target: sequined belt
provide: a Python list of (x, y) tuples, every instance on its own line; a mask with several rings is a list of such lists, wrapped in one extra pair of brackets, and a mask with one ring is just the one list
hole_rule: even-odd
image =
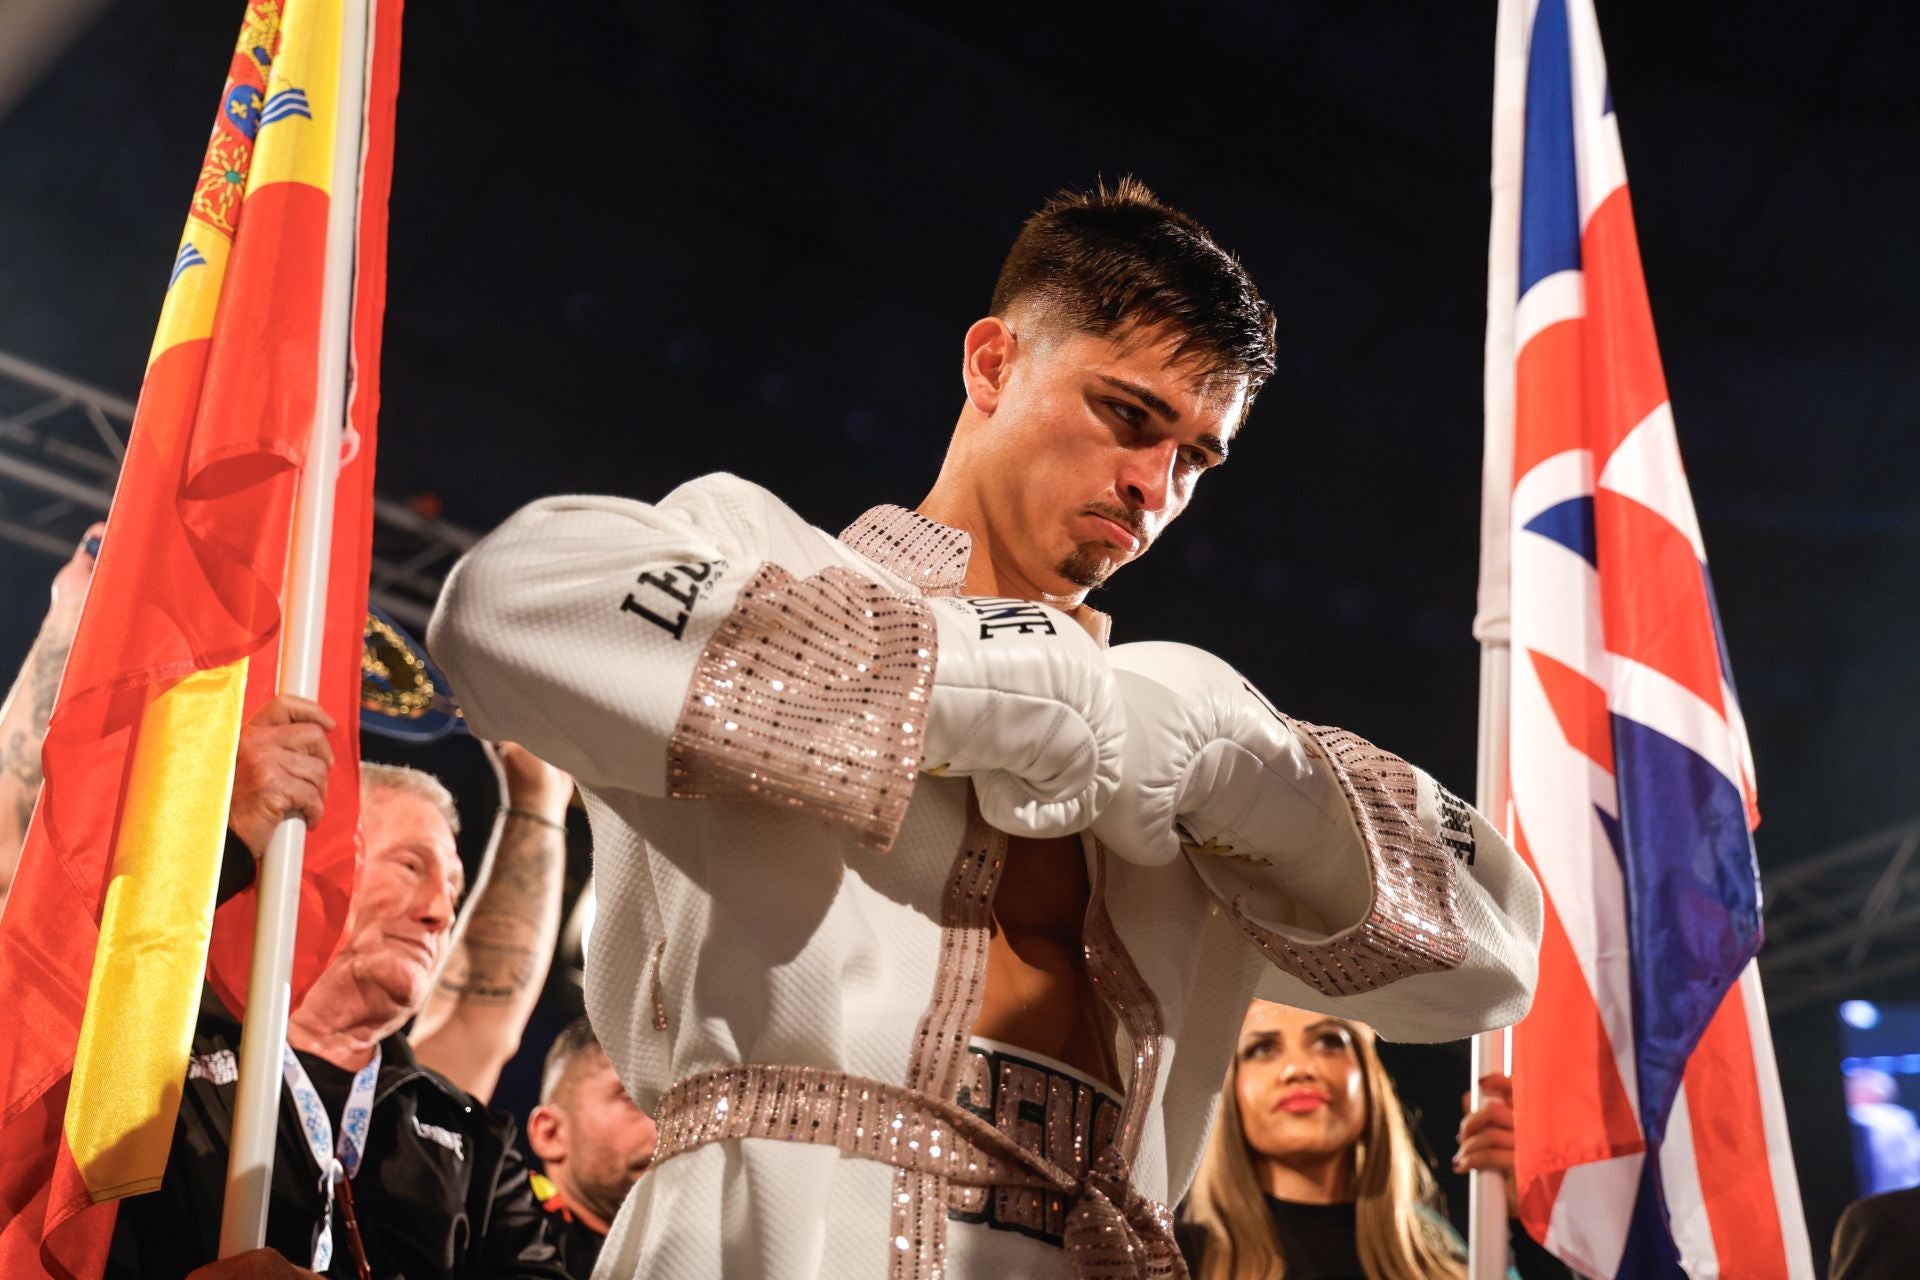
[(837, 1147), (842, 1153), (971, 1187), (1030, 1187), (1050, 1190), (1074, 1202), (1066, 1223), (1063, 1247), (1077, 1280), (1172, 1280), (1188, 1274), (1173, 1237), (1169, 1211), (1136, 1191), (1119, 1150), (1109, 1144), (1080, 1177), (1026, 1150), (974, 1113), (921, 1091), (825, 1069), (746, 1064), (692, 1075), (673, 1085), (659, 1100), (655, 1164), (714, 1142), (743, 1138), (764, 1138)]

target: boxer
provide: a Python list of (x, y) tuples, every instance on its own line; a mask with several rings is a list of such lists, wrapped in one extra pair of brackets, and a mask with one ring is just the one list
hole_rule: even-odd
[(1130, 181), (1055, 198), (1025, 223), (1003, 267), (989, 313), (964, 334), (962, 406), (941, 472), (918, 507), (876, 506), (837, 537), (810, 525), (771, 491), (723, 473), (691, 481), (653, 504), (610, 496), (537, 501), (478, 544), (451, 574), (428, 637), (477, 733), (518, 741), (579, 779), (593, 820), (599, 915), (588, 970), (587, 1009), (623, 1083), (660, 1126), (655, 1166), (620, 1209), (597, 1274), (626, 1278), (1179, 1275), (1166, 1209), (1190, 1182), (1245, 1007), (1255, 994), (1369, 1023), (1391, 1039), (1450, 1040), (1518, 1019), (1529, 1006), (1541, 920), (1539, 890), (1505, 841), (1429, 776), (1352, 734), (1287, 718), (1224, 661), (1169, 641), (1106, 646), (1108, 625), (1085, 595), (1148, 549), (1226, 455), (1274, 361), (1272, 315), (1244, 271), (1197, 223)]

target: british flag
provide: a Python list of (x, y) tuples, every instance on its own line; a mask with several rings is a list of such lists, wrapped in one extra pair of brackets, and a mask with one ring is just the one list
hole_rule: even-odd
[(1508, 832), (1541, 879), (1549, 902), (1535, 1009), (1514, 1032), (1513, 1058), (1522, 1216), (1530, 1232), (1576, 1269), (1593, 1277), (1811, 1277), (1813, 1272), (1755, 957), (1761, 938), (1758, 878), (1750, 832), (1758, 817), (1752, 767), (1655, 339), (1593, 0), (1502, 0), (1497, 61), (1488, 356), (1488, 488), (1481, 636), (1497, 640), (1509, 619)]

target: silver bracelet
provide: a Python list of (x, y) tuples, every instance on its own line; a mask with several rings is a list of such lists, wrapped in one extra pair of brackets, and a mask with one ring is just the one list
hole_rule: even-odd
[(516, 817), (552, 828), (565, 834), (567, 828), (563, 822), (553, 820), (524, 807), (510, 805), (502, 807), (503, 812), (511, 817)]

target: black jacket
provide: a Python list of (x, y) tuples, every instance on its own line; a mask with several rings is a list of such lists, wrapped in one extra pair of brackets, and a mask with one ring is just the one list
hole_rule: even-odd
[[(403, 1035), (384, 1040), (366, 1151), (352, 1190), (375, 1280), (471, 1277), (518, 1277), (566, 1280), (557, 1244), (528, 1183), (526, 1167), (513, 1145), (515, 1125), (416, 1061)], [(232, 1079), (241, 1028), (209, 992), (204, 999), (169, 1159), (160, 1191), (121, 1202), (106, 1275), (114, 1280), (175, 1280), (216, 1256), (236, 1086)], [(323, 1208), (318, 1172), (284, 1087), (266, 1242), (300, 1266), (311, 1261), (312, 1233)], [(356, 1273), (339, 1206), (335, 1207), (331, 1275), (349, 1279)]]

